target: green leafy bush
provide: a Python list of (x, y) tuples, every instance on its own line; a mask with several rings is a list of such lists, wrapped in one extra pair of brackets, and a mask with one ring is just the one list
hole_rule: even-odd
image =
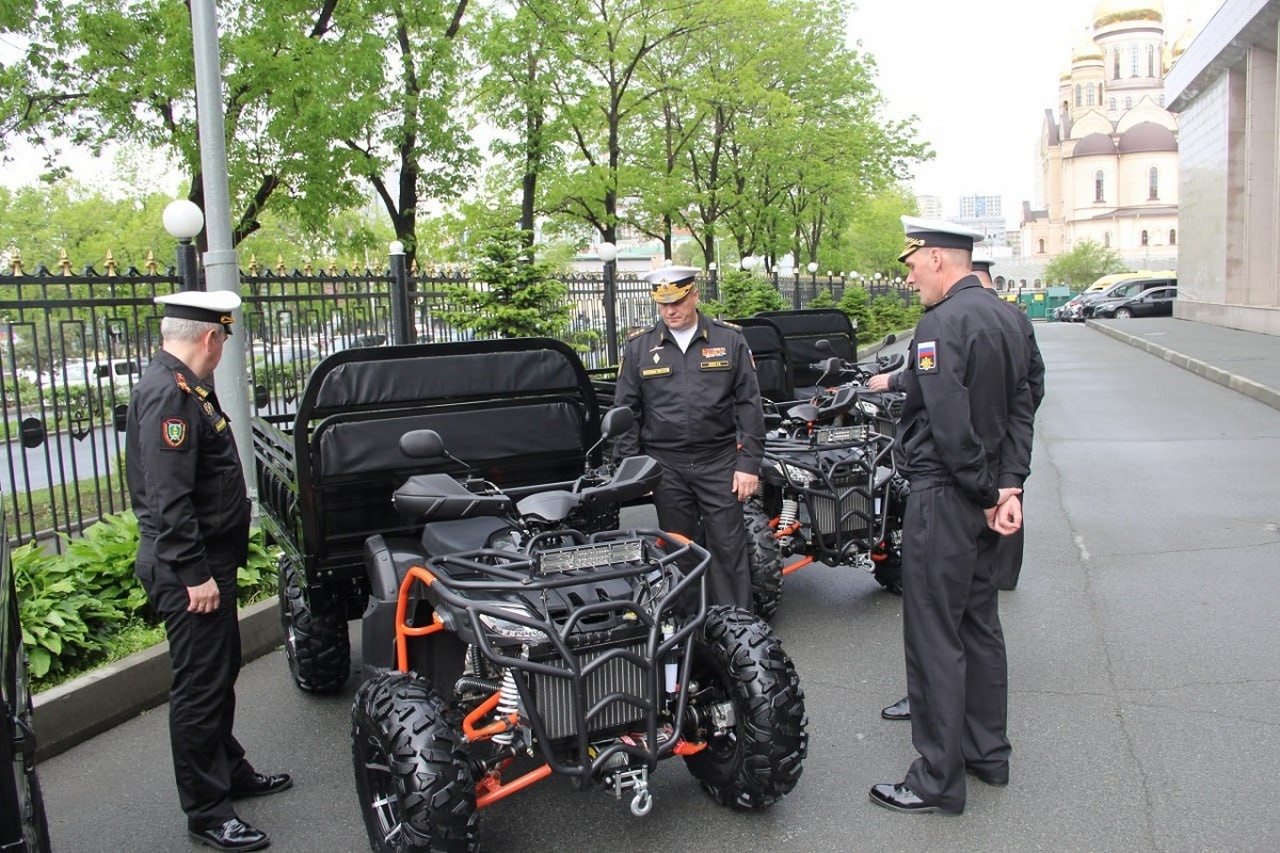
[[(30, 670), (36, 690), (47, 687), (135, 650), (141, 639), (162, 638), (157, 615), (151, 609), (142, 586), (132, 574), (139, 539), (137, 521), (131, 512), (108, 516), (86, 529), (79, 538), (66, 540), (65, 554), (49, 554), (34, 541), (11, 551), (24, 642), (30, 661)], [(248, 564), (238, 570), (239, 605), (244, 606), (276, 593), (275, 567), (279, 556), (264, 546), (260, 529), (251, 535)]]

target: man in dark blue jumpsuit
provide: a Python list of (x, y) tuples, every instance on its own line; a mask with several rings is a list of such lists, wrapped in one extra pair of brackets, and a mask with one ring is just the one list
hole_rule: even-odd
[(229, 422), (208, 380), (221, 357), (240, 299), (235, 293), (187, 291), (155, 299), (166, 306), (161, 324), (162, 348), (132, 391), (126, 434), (126, 476), (141, 535), (134, 571), (166, 628), (173, 670), (169, 705), (171, 746), (181, 807), (187, 815), (189, 835), (197, 842), (222, 851), (258, 850), (269, 845), (268, 835), (238, 819), (231, 799), (275, 793), (291, 786), (288, 774), (264, 775), (254, 771), (232, 731), (235, 707), (234, 687), (242, 660), (237, 615), (237, 570), (247, 558), (250, 512), (242, 469)]
[(708, 579), (708, 603), (752, 609), (752, 595), (742, 503), (755, 493), (763, 451), (764, 424), (755, 369), (746, 341), (736, 327), (699, 314), (695, 267), (668, 267), (646, 274), (661, 320), (628, 340), (620, 363), (615, 403), (633, 409), (637, 426), (617, 441), (614, 453), (621, 457), (643, 451), (661, 463), (663, 475), (654, 495), (660, 529), (694, 538), (700, 533), (712, 557)]
[(917, 290), (926, 309), (917, 327), (903, 384), (906, 396), (900, 431), (904, 473), (912, 484), (904, 522), (903, 565), (904, 640), (913, 743), (920, 754), (901, 783), (873, 785), (869, 796), (878, 805), (908, 813), (964, 811), (967, 773), (989, 784), (1008, 784), (1010, 746), (1007, 736), (1007, 664), (993, 572), (997, 536), (1015, 532), (1021, 525), (1020, 489), (1029, 471), (1034, 406), (1028, 384), (1026, 339), (1017, 320), (970, 273), (973, 242), (982, 234), (950, 224), (902, 217), (908, 240), (900, 258), (908, 265), (908, 283)]

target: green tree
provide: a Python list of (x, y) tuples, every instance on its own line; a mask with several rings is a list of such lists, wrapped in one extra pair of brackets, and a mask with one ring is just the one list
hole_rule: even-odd
[(841, 299), (838, 304), (839, 309), (849, 316), (857, 329), (858, 339), (864, 342), (875, 336), (876, 331), (873, 322), (870, 305), (870, 296), (867, 290), (861, 287), (850, 284), (845, 289)]
[(1047, 283), (1067, 285), (1073, 291), (1082, 290), (1102, 275), (1125, 271), (1127, 267), (1116, 252), (1092, 240), (1087, 239), (1079, 242), (1071, 250), (1056, 257), (1045, 267), (1044, 279)]
[[(658, 4), (645, 0), (569, 0), (577, 25), (562, 29), (563, 52), (576, 57), (579, 74), (568, 76), (576, 85), (555, 89), (555, 105), (573, 141), (573, 158), (548, 186), (544, 209), (552, 213), (567, 216), (591, 226), (604, 240), (616, 242), (620, 198), (626, 198), (637, 183), (634, 164), (624, 163), (625, 136), (649, 117), (649, 105), (656, 95), (653, 82), (640, 75), (639, 68), (650, 55), (678, 43), (694, 30), (707, 26), (707, 15), (714, 5), (708, 0), (675, 0)], [(650, 162), (645, 169), (658, 167)]]
[(571, 310), (565, 302), (567, 286), (550, 278), (549, 266), (533, 259), (527, 245), (527, 236), (516, 227), (494, 227), (481, 242), (482, 255), (476, 263), (474, 276), (484, 286), (476, 288), (466, 285), (448, 285), (444, 287), (449, 308), (439, 313), (446, 321), (457, 328), (470, 330), (482, 337), (561, 336), (568, 327)]
[[(467, 4), (412, 4), (399, 0), (356, 0), (346, 3), (277, 0), (268, 9), (249, 0), (223, 0), (219, 22), (224, 84), (223, 109), (235, 245), (262, 227), (261, 213), (270, 205), (297, 218), (306, 227), (319, 227), (335, 212), (357, 206), (371, 185), (412, 258), (418, 206), (423, 198), (452, 198), (467, 181), (477, 159), (461, 109), (469, 79), (461, 33)], [(4, 73), (17, 92), (0, 102), (0, 120), (48, 149), (55, 168), (61, 143), (98, 150), (121, 141), (161, 150), (186, 171), (192, 200), (202, 205), (204, 190), (196, 123), (192, 37), (189, 8), (183, 0), (139, 0), (124, 5), (111, 0), (39, 3), (37, 13), (11, 29), (30, 45), (22, 61)]]
[(848, 272), (856, 272), (863, 278), (868, 278), (878, 271), (882, 273), (895, 272), (902, 268), (897, 258), (903, 247), (903, 232), (899, 216), (915, 214), (917, 210), (913, 195), (905, 185), (895, 184), (852, 205), (843, 231), (823, 255), (835, 267)]
[(700, 310), (709, 315), (729, 319), (747, 317), (766, 310), (782, 310), (788, 307), (769, 279), (738, 270), (726, 270), (718, 280), (720, 298), (716, 300), (705, 300), (700, 302)]

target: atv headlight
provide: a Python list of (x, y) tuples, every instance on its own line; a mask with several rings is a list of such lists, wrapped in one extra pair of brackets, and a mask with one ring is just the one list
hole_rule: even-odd
[[(536, 645), (547, 641), (548, 637), (541, 629), (529, 626), (522, 623), (482, 612), (479, 616), (480, 622), (488, 631), (497, 636), (521, 642), (530, 645)], [(526, 609), (515, 605), (504, 605), (503, 609), (518, 617), (533, 618), (533, 614)]]
[(784, 463), (783, 468), (785, 475), (790, 482), (802, 487), (807, 487), (815, 478), (815, 474), (807, 469)]

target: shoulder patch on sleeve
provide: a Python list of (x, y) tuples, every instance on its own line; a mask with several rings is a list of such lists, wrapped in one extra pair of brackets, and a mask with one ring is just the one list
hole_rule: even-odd
[(936, 341), (922, 341), (917, 344), (915, 371), (918, 374), (936, 373), (938, 369), (938, 349)]
[(171, 449), (182, 449), (189, 435), (189, 427), (185, 419), (178, 417), (171, 417), (164, 420), (162, 424), (161, 434), (165, 445)]

